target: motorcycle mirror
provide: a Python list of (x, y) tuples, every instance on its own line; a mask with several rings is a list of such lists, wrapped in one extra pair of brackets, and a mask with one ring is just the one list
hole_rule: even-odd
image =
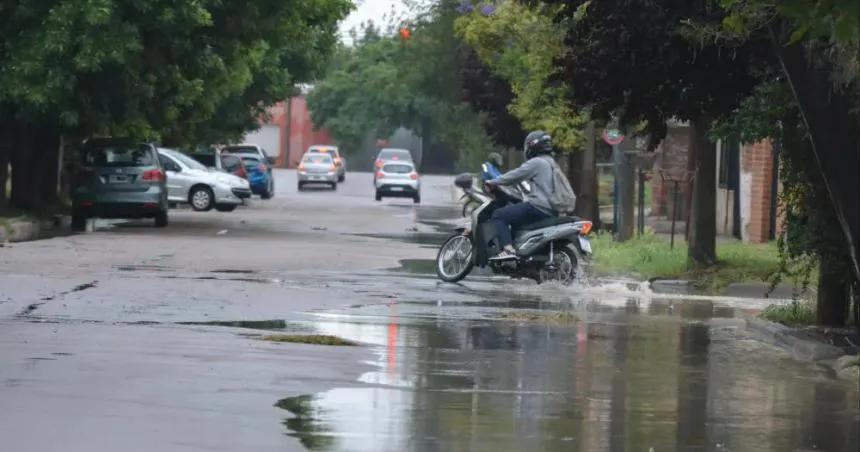
[(464, 173), (459, 175), (455, 178), (454, 185), (464, 190), (470, 189), (473, 185), (473, 175), (468, 173)]

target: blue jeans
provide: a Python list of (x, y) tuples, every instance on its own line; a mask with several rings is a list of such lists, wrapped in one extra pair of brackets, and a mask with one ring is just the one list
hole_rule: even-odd
[(545, 213), (528, 203), (527, 202), (510, 205), (494, 211), (491, 217), (491, 221), (494, 225), (497, 231), (500, 246), (503, 247), (513, 244), (512, 232), (524, 226), (541, 221), (550, 217), (550, 215)]

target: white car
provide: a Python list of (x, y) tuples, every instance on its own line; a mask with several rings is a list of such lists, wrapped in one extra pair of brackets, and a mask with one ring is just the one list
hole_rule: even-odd
[(158, 148), (160, 162), (167, 175), (168, 202), (173, 203), (188, 203), (196, 211), (207, 211), (213, 208), (219, 211), (226, 212), (232, 211), (246, 199), (252, 195), (248, 180), (230, 174), (207, 168), (200, 163), (180, 152), (168, 149)]
[(381, 201), (383, 197), (405, 197), (412, 198), (414, 203), (419, 204), (421, 199), (420, 192), (421, 183), (419, 174), (417, 172), (413, 163), (409, 161), (388, 161), (383, 164), (379, 170), (375, 173), (374, 182), (376, 190), (375, 195), (376, 201)]

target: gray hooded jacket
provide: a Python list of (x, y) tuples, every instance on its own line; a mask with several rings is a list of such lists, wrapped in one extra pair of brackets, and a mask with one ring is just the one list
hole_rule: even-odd
[(528, 181), (531, 186), (530, 192), (525, 195), (525, 202), (527, 202), (539, 210), (549, 215), (555, 214), (549, 201), (553, 186), (553, 167), (550, 161), (552, 157), (548, 155), (540, 155), (525, 162), (519, 167), (500, 176), (488, 182), (497, 185), (508, 186), (517, 184), (523, 181)]

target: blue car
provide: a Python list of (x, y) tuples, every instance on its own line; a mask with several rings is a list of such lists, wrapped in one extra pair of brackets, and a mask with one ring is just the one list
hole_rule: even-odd
[(260, 195), (264, 199), (269, 199), (273, 194), (273, 188), (272, 173), (264, 162), (258, 157), (253, 155), (241, 154), (241, 158), (246, 169), (248, 179), (252, 193)]

